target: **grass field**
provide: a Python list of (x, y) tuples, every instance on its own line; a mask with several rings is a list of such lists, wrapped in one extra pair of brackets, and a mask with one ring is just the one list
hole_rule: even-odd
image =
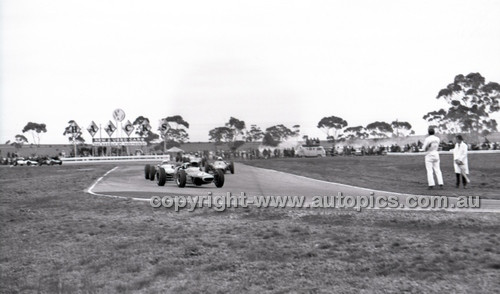
[(360, 213), (346, 210), (268, 209), (247, 208), (218, 212), (208, 209), (199, 209), (192, 213), (150, 208), (148, 203), (97, 197), (84, 193), (84, 189), (113, 166), (109, 165), (66, 165), (50, 167), (0, 167), (0, 253), (0, 293), (247, 293), (451, 293), (496, 293), (500, 287), (500, 214), (490, 214), (366, 210)]
[(453, 168), (451, 155), (441, 155), (441, 166), (444, 182), (444, 189), (427, 190), (427, 180), (423, 156), (366, 156), (352, 157), (342, 156), (322, 158), (287, 158), (267, 160), (253, 160), (243, 162), (246, 164), (259, 167), (277, 170), (327, 181), (352, 185), (377, 190), (422, 195), (463, 196), (479, 196), (483, 198), (500, 199), (500, 154), (469, 154), (469, 166), (471, 183), (468, 190), (455, 188), (456, 177)]

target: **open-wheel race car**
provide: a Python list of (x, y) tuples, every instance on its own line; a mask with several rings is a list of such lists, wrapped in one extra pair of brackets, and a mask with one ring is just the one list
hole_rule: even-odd
[(212, 163), (208, 163), (208, 161), (205, 165), (205, 172), (210, 173), (210, 172), (215, 173), (216, 170), (221, 170), (225, 174), (227, 170), (228, 171), (232, 174), (234, 174), (234, 162), (232, 161), (228, 162), (224, 161), (221, 157), (218, 157), (217, 160)]
[(192, 184), (198, 186), (209, 184), (213, 182), (217, 188), (223, 187), (225, 179), (224, 178), (224, 172), (221, 170), (215, 170), (212, 174), (202, 171), (199, 161), (193, 161), (188, 163), (184, 163), (176, 168), (174, 176), (175, 181), (178, 187), (182, 188), (186, 186), (186, 184)]
[(25, 166), (23, 165), (32, 166), (38, 166), (38, 161), (30, 159), (26, 159), (21, 157), (17, 158), (13, 161), (13, 166)]
[(152, 181), (156, 180), (158, 186), (164, 186), (167, 180), (173, 180), (176, 167), (177, 166), (169, 161), (162, 161), (160, 164), (154, 165), (146, 164), (144, 169), (145, 179), (148, 179)]
[(39, 165), (62, 165), (62, 160), (59, 159), (59, 157), (46, 157), (39, 160)]

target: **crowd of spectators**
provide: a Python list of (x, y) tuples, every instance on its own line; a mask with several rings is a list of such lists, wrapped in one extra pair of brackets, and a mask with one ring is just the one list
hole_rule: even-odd
[[(282, 148), (268, 147), (266, 148), (252, 148), (245, 150), (228, 151), (224, 150), (213, 151), (203, 150), (174, 155), (174, 159), (182, 162), (182, 155), (191, 156), (196, 155), (201, 157), (206, 160), (215, 160), (218, 156), (226, 160), (237, 159), (247, 160), (258, 159), (280, 158), (297, 157), (297, 151), (295, 147)], [(423, 144), (420, 140), (411, 144), (400, 145), (396, 144), (386, 145), (379, 144), (379, 145), (354, 146), (348, 145), (337, 145), (333, 147), (325, 147), (326, 156), (359, 156), (382, 155), (389, 153), (406, 153), (425, 152), (422, 149)], [(478, 144), (468, 144), (471, 151), (480, 150), (500, 150), (500, 142), (495, 142), (491, 143), (486, 139), (484, 143)], [(0, 164), (11, 165), (19, 158), (18, 154), (14, 152), (8, 152), (5, 157), (0, 157)], [(448, 142), (441, 142), (440, 147), (440, 151), (448, 151), (454, 148), (454, 143), (450, 141)], [(320, 146), (320, 139), (307, 139), (305, 146)], [(30, 159), (34, 161), (39, 161), (48, 158), (48, 156), (38, 156), (34, 155), (24, 159)]]

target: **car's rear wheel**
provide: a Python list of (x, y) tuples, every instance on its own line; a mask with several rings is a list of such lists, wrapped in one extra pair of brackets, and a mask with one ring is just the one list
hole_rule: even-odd
[(30, 167), (31, 163), (29, 160), (26, 164), (27, 164), (28, 167), (29, 165)]
[(155, 180), (156, 170), (155, 166), (153, 165), (150, 166), (149, 176), (151, 181), (154, 181)]
[(183, 188), (184, 188), (186, 184), (187, 178), (186, 172), (184, 170), (180, 170), (177, 174), (176, 179), (176, 183), (178, 187)]
[(149, 179), (149, 175), (150, 165), (148, 164), (146, 164), (144, 170), (145, 175), (145, 179)]
[(166, 173), (164, 169), (160, 167), (159, 170), (157, 177), (157, 185), (160, 186), (164, 186), (166, 182)]
[(234, 163), (232, 160), (229, 167), (231, 174), (234, 174)]
[(223, 187), (225, 179), (224, 176), (224, 172), (222, 170), (218, 169), (214, 171), (214, 183), (217, 188), (219, 188)]

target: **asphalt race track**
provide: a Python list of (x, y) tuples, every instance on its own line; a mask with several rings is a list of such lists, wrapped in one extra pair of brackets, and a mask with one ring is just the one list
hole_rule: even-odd
[[(235, 163), (235, 174), (226, 173), (224, 187), (216, 188), (214, 184), (199, 186), (199, 187), (188, 185), (184, 188), (178, 188), (174, 182), (168, 180), (164, 187), (157, 186), (156, 182), (144, 179), (144, 165), (124, 165), (115, 167), (90, 187), (87, 192), (99, 196), (112, 196), (132, 198), (136, 200), (148, 200), (153, 196), (189, 196), (218, 195), (225, 195), (229, 192), (233, 195), (239, 195), (243, 192), (248, 196), (306, 196), (306, 203), (310, 203), (314, 196), (336, 196), (340, 193), (345, 196), (397, 196), (401, 205), (409, 195), (367, 189), (317, 180), (281, 172), (253, 167), (242, 164)], [(480, 208), (466, 209), (447, 208), (446, 210), (468, 212), (500, 212), (500, 200), (481, 199)], [(457, 199), (450, 196), (449, 201), (449, 207), (454, 207)], [(463, 196), (477, 196), (464, 194)]]

